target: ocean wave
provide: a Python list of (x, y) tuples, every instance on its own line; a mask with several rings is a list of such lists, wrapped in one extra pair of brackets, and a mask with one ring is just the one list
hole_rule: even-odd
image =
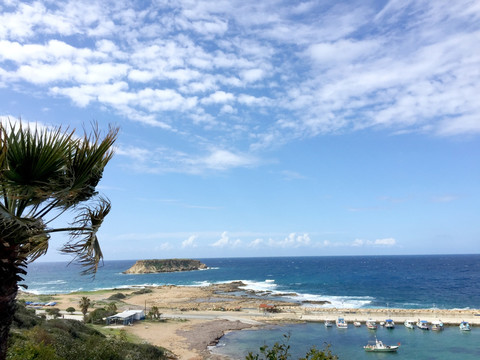
[(35, 282), (35, 281), (30, 284), (32, 285), (52, 285), (65, 284), (68, 282), (64, 280), (51, 280), (49, 281), (41, 282), (39, 281)]

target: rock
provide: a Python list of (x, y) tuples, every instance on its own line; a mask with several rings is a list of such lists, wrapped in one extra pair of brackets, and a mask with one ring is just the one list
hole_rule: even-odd
[(156, 259), (152, 260), (139, 260), (129, 269), (123, 272), (125, 274), (143, 274), (152, 273), (169, 272), (188, 271), (204, 269), (208, 267), (198, 260), (186, 259)]

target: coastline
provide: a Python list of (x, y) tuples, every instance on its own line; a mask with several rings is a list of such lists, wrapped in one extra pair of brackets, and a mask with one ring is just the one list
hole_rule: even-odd
[[(370, 308), (340, 309), (317, 306), (303, 306), (298, 303), (267, 299), (249, 294), (238, 294), (239, 283), (230, 283), (205, 286), (178, 286), (170, 285), (155, 287), (145, 287), (149, 292), (138, 294), (139, 288), (117, 289), (54, 295), (47, 295), (50, 299), (57, 302), (56, 306), (68, 317), (64, 310), (71, 306), (77, 309), (80, 298), (86, 295), (95, 304), (93, 309), (102, 307), (111, 302), (115, 302), (119, 312), (130, 309), (148, 309), (153, 306), (157, 306), (162, 314), (161, 321), (140, 321), (123, 328), (128, 332), (144, 341), (167, 348), (179, 359), (223, 359), (218, 355), (213, 355), (207, 350), (226, 332), (275, 324), (305, 322), (322, 322), (326, 320), (334, 320), (338, 317), (344, 317), (347, 322), (359, 321), (363, 323), (370, 318), (378, 322), (391, 318), (400, 326), (406, 319), (431, 321), (441, 319), (445, 325), (457, 325), (462, 321), (468, 321), (474, 326), (480, 326), (480, 310), (474, 309), (467, 310), (453, 309), (376, 309)], [(43, 296), (20, 292), (18, 299), (37, 300)], [(125, 294), (125, 298), (121, 300), (108, 300), (111, 296), (119, 293)], [(270, 304), (276, 312), (268, 312), (259, 307), (266, 303)]]

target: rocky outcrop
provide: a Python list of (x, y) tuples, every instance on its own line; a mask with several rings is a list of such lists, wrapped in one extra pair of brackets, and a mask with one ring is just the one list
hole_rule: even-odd
[(188, 271), (204, 269), (208, 267), (198, 260), (186, 259), (164, 259), (158, 260), (139, 260), (129, 269), (123, 272), (126, 274), (143, 274), (152, 273), (169, 272)]

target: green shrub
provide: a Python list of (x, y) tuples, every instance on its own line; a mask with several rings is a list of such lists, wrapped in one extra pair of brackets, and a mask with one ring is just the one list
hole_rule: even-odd
[(112, 295), (107, 299), (110, 300), (121, 300), (126, 298), (126, 295), (122, 293), (117, 293)]
[(127, 337), (108, 338), (93, 328), (75, 320), (59, 319), (44, 321), (36, 316), (23, 305), (18, 304), (10, 334), (7, 358), (9, 360), (103, 360), (163, 360), (167, 359), (165, 350), (148, 344), (135, 344), (125, 341)]

